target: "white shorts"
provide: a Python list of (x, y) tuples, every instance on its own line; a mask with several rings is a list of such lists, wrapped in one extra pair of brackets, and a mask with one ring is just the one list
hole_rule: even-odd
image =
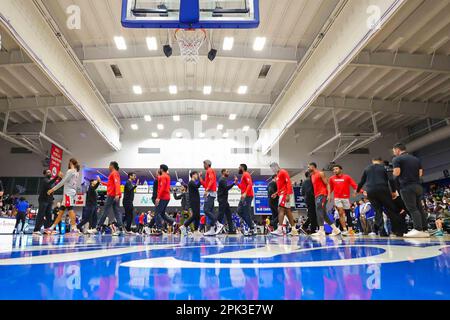
[(350, 201), (349, 199), (345, 199), (335, 198), (334, 200), (336, 208), (343, 208), (345, 210), (349, 210), (351, 207)]
[(71, 208), (75, 206), (76, 200), (76, 195), (70, 195), (64, 194), (64, 201), (63, 206), (66, 208)]
[(291, 193), (289, 202), (286, 201), (286, 195), (281, 195), (279, 198), (279, 207), (286, 208), (295, 208), (295, 203), (294, 194), (292, 194)]

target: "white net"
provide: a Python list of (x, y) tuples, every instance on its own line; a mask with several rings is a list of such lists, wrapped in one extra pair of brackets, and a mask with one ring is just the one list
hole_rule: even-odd
[(190, 62), (197, 63), (199, 60), (199, 50), (206, 39), (206, 31), (203, 29), (177, 29), (175, 33), (175, 38), (179, 45), (182, 56), (186, 62)]

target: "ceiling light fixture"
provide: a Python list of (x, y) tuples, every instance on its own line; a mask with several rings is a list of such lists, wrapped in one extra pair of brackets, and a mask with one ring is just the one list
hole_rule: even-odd
[(253, 49), (255, 51), (262, 51), (264, 48), (266, 41), (266, 37), (256, 37), (254, 42)]
[(232, 37), (225, 37), (224, 40), (223, 45), (223, 49), (224, 51), (228, 51), (232, 50), (234, 43), (234, 38)]
[(148, 50), (152, 51), (156, 51), (158, 49), (158, 45), (155, 37), (147, 37), (146, 40), (147, 45), (148, 49)]
[(203, 90), (203, 94), (206, 95), (210, 95), (212, 92), (212, 87), (210, 86), (204, 86)]
[(124, 37), (120, 36), (115, 36), (114, 39), (114, 41), (118, 50), (127, 50), (127, 46)]
[(133, 86), (133, 92), (137, 95), (141, 95), (143, 92), (142, 87), (138, 85), (134, 85), (136, 86)]
[(177, 87), (176, 85), (172, 85), (170, 86), (169, 87), (169, 93), (173, 95), (177, 94), (178, 90), (177, 91)]

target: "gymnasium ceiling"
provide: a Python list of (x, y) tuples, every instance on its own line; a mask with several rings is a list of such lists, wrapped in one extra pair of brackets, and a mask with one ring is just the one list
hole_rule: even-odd
[[(118, 119), (139, 118), (146, 114), (157, 116), (176, 114), (196, 115), (208, 111), (208, 115), (228, 117), (231, 112), (242, 118), (250, 118), (262, 121), (276, 99), (285, 88), (298, 63), (340, 1), (336, 0), (261, 0), (261, 27), (256, 30), (218, 30), (210, 34), (213, 44), (219, 51), (215, 62), (206, 59), (207, 47), (203, 48), (201, 60), (197, 65), (184, 65), (174, 42), (174, 56), (166, 59), (161, 50), (167, 39), (167, 30), (142, 30), (122, 29), (120, 23), (120, 0), (55, 0), (43, 2), (51, 16)], [(445, 118), (449, 111), (450, 85), (450, 0), (408, 0), (405, 5), (327, 89), (295, 126), (296, 128), (329, 127), (333, 125), (332, 109), (334, 110), (341, 128), (370, 126), (370, 113), (376, 104), (375, 116), (380, 129), (391, 130), (413, 124), (423, 118)], [(23, 106), (10, 113), (10, 121), (18, 123), (41, 122), (47, 107), (50, 121), (70, 121), (83, 119), (80, 113), (66, 101), (55, 87), (8, 36), (4, 29), (0, 29), (2, 36), (2, 51), (0, 55), (0, 111), (7, 110), (10, 104)], [(66, 8), (72, 4), (79, 5), (82, 15), (82, 30), (68, 30)], [(252, 47), (255, 36), (264, 36), (268, 39), (263, 52), (254, 52)], [(235, 40), (233, 51), (222, 51), (222, 45), (224, 36), (233, 36)], [(127, 51), (118, 51), (112, 38), (119, 35), (126, 39)], [(150, 52), (146, 46), (146, 37), (156, 37), (159, 50)], [(265, 79), (257, 79), (262, 65), (271, 65), (270, 71)], [(116, 78), (111, 69), (112, 64), (119, 66), (123, 78)], [(239, 95), (236, 91), (241, 84), (249, 87), (246, 95)], [(141, 85), (144, 94), (136, 95), (132, 90), (133, 85)], [(177, 85), (178, 93), (172, 96), (168, 91), (169, 85)], [(202, 88), (211, 84), (212, 93), (204, 96)]]

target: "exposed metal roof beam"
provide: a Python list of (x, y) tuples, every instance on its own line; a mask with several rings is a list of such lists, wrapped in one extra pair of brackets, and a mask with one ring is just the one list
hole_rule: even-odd
[(0, 20), (13, 39), (20, 45), (27, 54), (45, 74), (72, 103), (87, 120), (97, 131), (102, 138), (115, 150), (121, 150), (120, 133), (121, 125), (109, 109), (109, 105), (104, 100), (83, 66), (62, 34), (57, 25), (41, 0), (28, 1), (24, 0), (15, 1), (0, 1)]
[(404, 70), (418, 72), (425, 72), (443, 74), (450, 74), (450, 60), (448, 56), (442, 55), (411, 54), (407, 53), (379, 52), (373, 53), (366, 51), (360, 53), (356, 59), (349, 65), (352, 67), (367, 67), (394, 70)]
[(422, 117), (445, 118), (450, 116), (450, 111), (446, 109), (446, 104), (440, 103), (415, 102), (367, 99), (358, 99), (335, 97), (324, 97), (322, 96), (317, 99), (311, 107), (322, 109), (329, 109), (350, 110), (364, 112), (379, 112), (385, 114), (395, 114), (417, 116)]
[[(156, 51), (149, 51), (146, 46), (139, 45), (133, 46), (133, 50), (120, 51), (115, 48), (107, 46), (93, 47), (77, 47), (74, 50), (79, 58), (83, 63), (112, 62), (120, 60), (143, 60), (168, 59), (163, 53), (161, 47)], [(248, 60), (253, 60), (271, 63), (278, 63), (297, 64), (299, 54), (305, 51), (292, 47), (270, 47), (260, 52), (256, 52), (250, 46), (236, 45), (232, 51), (224, 51), (218, 48), (216, 59)], [(169, 59), (174, 59), (181, 58), (180, 52), (176, 42), (173, 46), (173, 54)], [(208, 50), (204, 45), (199, 54), (203, 58), (207, 59)]]

